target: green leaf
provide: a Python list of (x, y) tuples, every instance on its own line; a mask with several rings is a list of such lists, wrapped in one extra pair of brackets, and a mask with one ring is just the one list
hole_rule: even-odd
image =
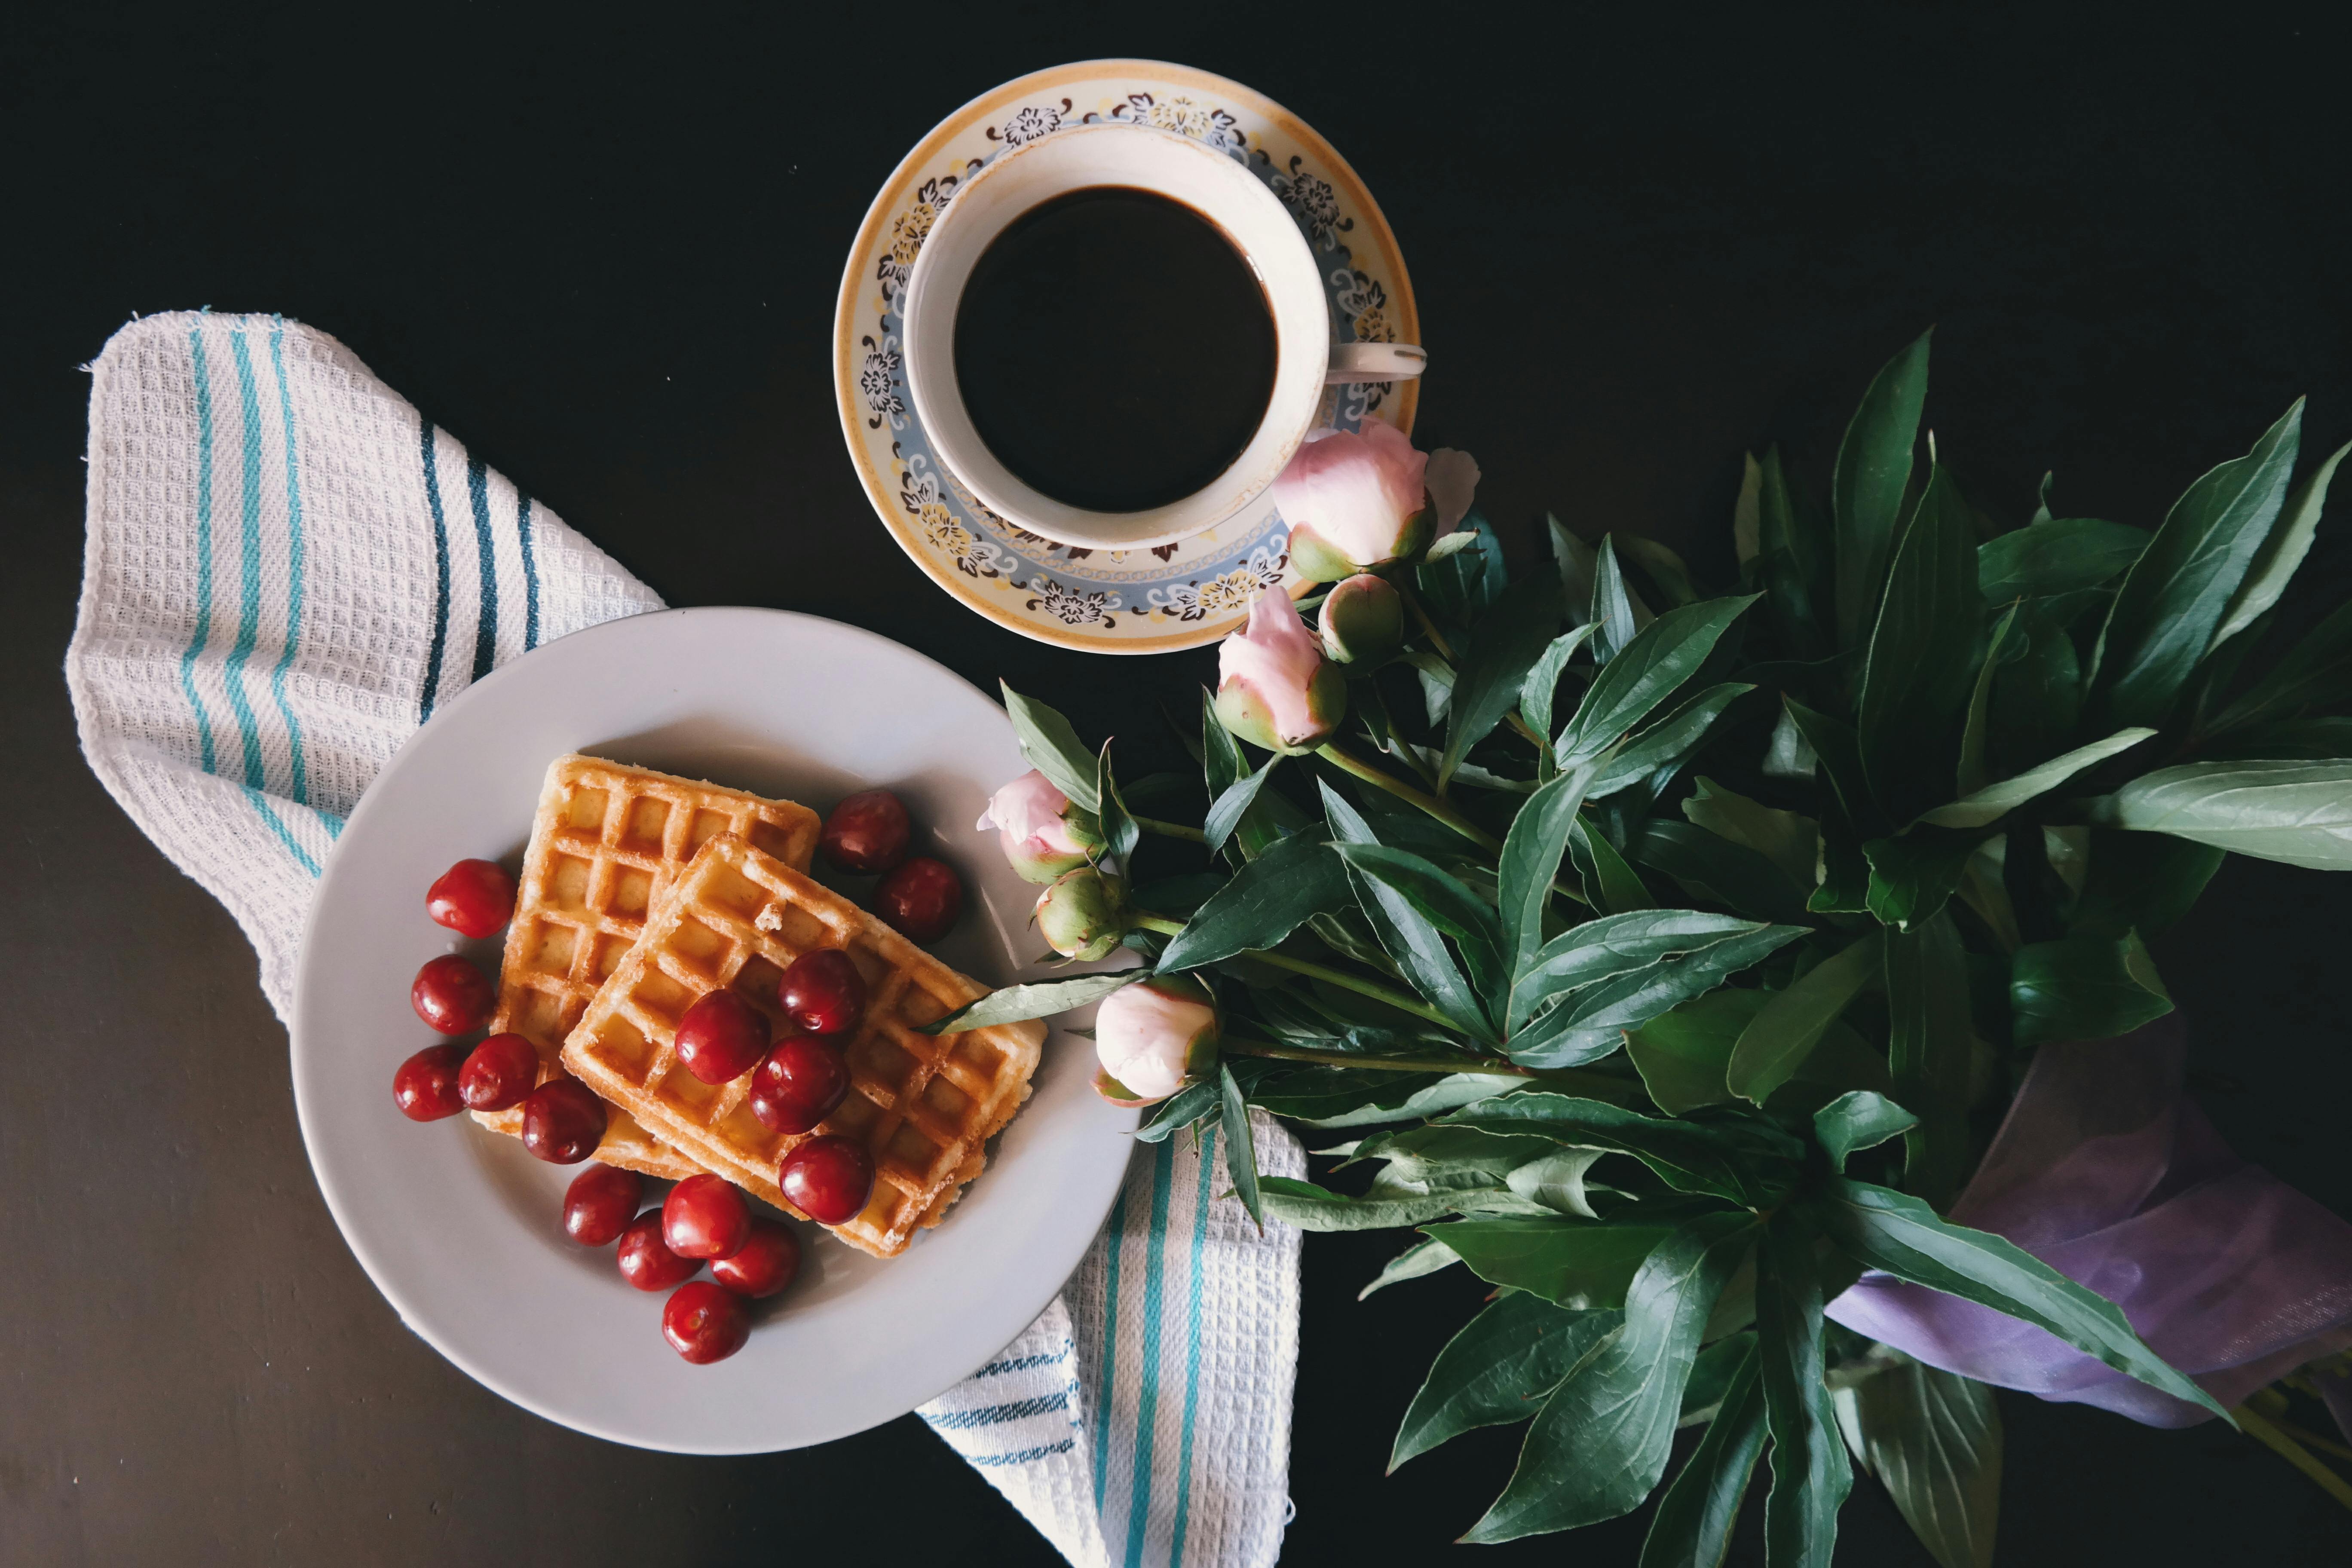
[(1789, 1079), (1852, 1000), (1875, 976), (1880, 962), (1880, 938), (1873, 931), (1822, 963), (1769, 1000), (1742, 1033), (1727, 1068), (1727, 1081), (1733, 1092), (1760, 1106), (1772, 1091)]
[(1640, 1560), (1640, 1568), (1721, 1568), (1766, 1436), (1765, 1406), (1753, 1339), (1718, 1342), (1718, 1345), (1735, 1345), (1739, 1352), (1717, 1415), (1682, 1470), (1659, 1500)]
[(2129, 568), (2143, 552), (2151, 537), (2145, 529), (2092, 519), (2053, 519), (1998, 536), (1977, 547), (1979, 585), (1989, 604), (2074, 592), (2101, 584)]
[(1676, 552), (1662, 542), (1637, 535), (1629, 535), (1623, 542), (1623, 552), (1641, 566), (1659, 590), (1676, 606), (1695, 603), (1700, 596), (1690, 579), (1686, 564)]
[[(1522, 1077), (1465, 1072), (1440, 1077), (1392, 1104), (1384, 1099), (1340, 1114), (1315, 1118), (1297, 1117), (1304, 1125), (1325, 1130), (1354, 1128), (1435, 1116), (1521, 1087), (1528, 1081)], [(1360, 1069), (1339, 1069), (1361, 1078)]]
[(1588, 622), (1551, 640), (1528, 671), (1521, 687), (1519, 700), (1522, 715), (1533, 730), (1549, 739), (1553, 731), (1553, 706), (1558, 684), (1574, 653), (1593, 635), (1597, 623)]
[(1458, 668), (1450, 706), (1446, 739), (1438, 775), (1442, 788), (1475, 743), (1484, 739), (1515, 706), (1537, 660), (1545, 653), (1558, 623), (1556, 593), (1549, 583), (1532, 578), (1510, 588), (1494, 608), (1481, 617)]
[(1607, 1151), (1568, 1148), (1559, 1149), (1514, 1168), (1505, 1178), (1507, 1186), (1516, 1196), (1558, 1214), (1588, 1220), (1599, 1220), (1603, 1216), (1592, 1206), (1585, 1178), (1591, 1168)]
[(1591, 644), (1596, 663), (1604, 665), (1623, 650), (1653, 618), (1651, 612), (1625, 584), (1614, 547), (1613, 535), (1605, 535), (1597, 552), (1594, 584), (1591, 607), (1591, 623), (1596, 627)]
[(1377, 1291), (1395, 1283), (1433, 1274), (1460, 1262), (1459, 1257), (1443, 1243), (1431, 1238), (1423, 1238), (1391, 1260), (1375, 1278), (1358, 1293), (1357, 1300), (1362, 1301)]
[(1352, 872), (1370, 879), (1402, 899), (1414, 912), (1454, 942), (1468, 968), (1472, 984), (1487, 1002), (1490, 1013), (1497, 1014), (1510, 984), (1502, 956), (1502, 932), (1495, 910), (1458, 879), (1420, 856), (1379, 845), (1341, 843), (1331, 847)]
[(1980, 835), (1922, 826), (1902, 837), (1868, 840), (1862, 848), (1871, 869), (1865, 902), (1870, 911), (1884, 923), (1907, 931), (1942, 910), (1958, 886)]
[(1806, 891), (1758, 852), (1690, 824), (1654, 819), (1643, 824), (1640, 834), (1628, 846), (1634, 861), (1668, 875), (1696, 899), (1722, 904), (1747, 916), (1788, 925), (1801, 925), (1807, 921)]
[(1508, 583), (1501, 542), (1484, 516), (1475, 509), (1465, 518), (1463, 531), (1475, 536), (1472, 543), (1435, 561), (1425, 560), (1416, 567), (1415, 581), (1426, 605), (1437, 617), (1455, 626), (1466, 628), (1475, 625), (1480, 616), (1501, 597)]
[(1024, 758), (1069, 799), (1088, 813), (1099, 812), (1096, 754), (1080, 742), (1067, 719), (1051, 706), (1023, 696), (1001, 680), (1002, 695)]
[(1543, 941), (1544, 913), (1584, 796), (1590, 769), (1570, 770), (1538, 789), (1524, 803), (1512, 822), (1498, 858), (1498, 902), (1507, 958), (1515, 982), (1525, 972)]
[(1606, 1310), (1622, 1307), (1628, 1287), (1649, 1253), (1672, 1232), (1666, 1226), (1637, 1224), (1604, 1225), (1562, 1217), (1498, 1216), (1465, 1219), (1424, 1227), (1424, 1233), (1445, 1242), (1480, 1279), (1577, 1310)]
[(1861, 647), (1876, 618), (1882, 581), (1898, 529), (1927, 385), (1930, 330), (1894, 356), (1875, 375), (1843, 437), (1832, 475), (1832, 507), (1835, 534), (1835, 591), (1838, 645), (1849, 650)]
[(1713, 599), (1672, 610), (1650, 623), (1599, 672), (1559, 741), (1555, 752), (1561, 767), (1600, 755), (1637, 724), (1701, 668), (1729, 624), (1756, 601), (1757, 595)]
[(2221, 1405), (2141, 1342), (2118, 1308), (2001, 1237), (1948, 1223), (1917, 1198), (1844, 1177), (1833, 1177), (1802, 1206), (1833, 1243), (1866, 1267), (1971, 1301), (2041, 1327), (2113, 1368), (2163, 1392), (2229, 1418)]
[(2161, 934), (2188, 911), (2226, 856), (2221, 848), (2159, 835), (2091, 829), (2089, 876), (2069, 919), (2070, 931), (2119, 938), (2135, 928), (2149, 938)]
[(1807, 910), (1819, 913), (1866, 911), (1871, 876), (1865, 853), (1842, 807), (1826, 802), (1823, 819), (1821, 882), (1807, 899)]
[(1110, 741), (1107, 739), (1097, 757), (1096, 791), (1099, 805), (1098, 823), (1106, 842), (1102, 857), (1125, 868), (1140, 837), (1139, 830), (1120, 797), (1109, 756)]
[(1964, 798), (1981, 789), (1987, 782), (1986, 749), (1991, 693), (2008, 637), (2018, 618), (2021, 606), (2012, 603), (1994, 626), (1967, 706), (1956, 775), (1958, 791)]
[(2313, 707), (2334, 706), (2352, 695), (2352, 603), (2347, 603), (2330, 614), (2290, 648), (2271, 671), (2221, 712), (2209, 728), (2216, 733), (2252, 724), (2296, 717)]
[(2020, 1047), (2118, 1037), (2171, 1012), (2172, 1003), (2138, 934), (2128, 931), (2118, 939), (2083, 934), (2022, 947), (2012, 956), (2011, 988), (2013, 1037)]
[(2161, 833), (2260, 858), (2323, 870), (2352, 869), (2352, 761), (2249, 760), (2192, 763), (2147, 773), (2093, 804), (2093, 822), (2135, 831)]
[(1992, 1568), (1998, 1524), (2003, 1441), (1999, 1412), (1991, 1389), (1967, 1377), (1907, 1360), (1832, 1394), (1850, 1447), (1882, 1484), (1914, 1532), (1942, 1568)]
[(1265, 1214), (1306, 1231), (1323, 1233), (1420, 1226), (1454, 1212), (1460, 1194), (1449, 1189), (1425, 1194), (1396, 1194), (1358, 1198), (1330, 1191), (1309, 1182), (1266, 1175), (1257, 1180)]
[[(1726, 1332), (1706, 1344), (1698, 1356), (1684, 1392), (1679, 1425), (1685, 1426), (1710, 1422), (1717, 1414), (1742, 1363), (1753, 1356), (1755, 1338), (1752, 1329)], [(1717, 1304), (1717, 1316), (1719, 1320), (1737, 1296), (1744, 1306), (1752, 1304), (1753, 1263), (1742, 1267), (1748, 1279), (1744, 1285), (1737, 1275)]]
[(1681, 804), (1684, 816), (1695, 825), (1764, 855), (1799, 888), (1811, 883), (1817, 863), (1819, 826), (1811, 817), (1765, 806), (1701, 774), (1696, 781), (1696, 791)]
[(1558, 1145), (1539, 1133), (1523, 1131), (1510, 1133), (1435, 1122), (1376, 1135), (1360, 1142), (1349, 1163), (1377, 1159), (1388, 1163), (1379, 1184), (1383, 1192), (1418, 1185), (1503, 1185), (1505, 1176), (1518, 1166), (1551, 1152)]
[(1741, 486), (1735, 500), (1732, 529), (1736, 559), (1744, 572), (1762, 555), (1760, 512), (1762, 479), (1761, 468), (1754, 454), (1750, 452), (1743, 455), (1743, 471)]
[(1585, 625), (1591, 620), (1590, 608), (1597, 569), (1595, 551), (1561, 523), (1556, 516), (1548, 512), (1545, 519), (1562, 589), (1562, 606), (1572, 625)]
[(1759, 579), (1768, 594), (1768, 613), (1782, 644), (1801, 658), (1814, 658), (1829, 652), (1831, 641), (1826, 629), (1832, 608), (1827, 566), (1834, 547), (1818, 519), (1794, 503), (1777, 447), (1769, 448), (1759, 468), (1758, 521), (1760, 565)]
[(1832, 791), (1850, 818), (1858, 821), (1867, 820), (1874, 813), (1865, 780), (1858, 738), (1853, 727), (1840, 720), (1820, 712), (1784, 694), (1783, 708), (1817, 757), (1832, 787)]
[(1695, 752), (1717, 718), (1738, 698), (1756, 689), (1751, 684), (1730, 682), (1708, 687), (1602, 759), (1587, 795), (1594, 800), (1649, 779), (1664, 769), (1677, 768)]
[(1829, 1157), (1833, 1170), (1843, 1173), (1850, 1154), (1876, 1145), (1918, 1126), (1918, 1117), (1875, 1091), (1857, 1090), (1844, 1093), (1814, 1113), (1812, 1119), (1816, 1138)]
[(1207, 814), (1204, 829), (1206, 849), (1213, 855), (1221, 849), (1255, 801), (1274, 769), (1282, 760), (1282, 753), (1270, 754), (1265, 764), (1225, 788), (1214, 799)]
[(2154, 736), (2157, 731), (2143, 727), (2127, 727), (2099, 741), (2080, 746), (2013, 777), (1982, 787), (1952, 803), (1924, 813), (1919, 821), (1953, 829), (1988, 826), (2017, 806), (2049, 792), (2099, 763)]
[(1227, 1167), (1234, 1192), (1262, 1235), (1265, 1218), (1248, 1108), (1231, 1067), (1221, 1063), (1218, 1068), (1222, 1089), (1222, 1117)]
[(1066, 980), (1002, 987), (929, 1024), (918, 1026), (918, 1033), (935, 1036), (1055, 1016), (1095, 1002), (1127, 984), (1152, 977), (1150, 968), (1137, 968)]
[(1391, 1474), (1407, 1461), (1468, 1430), (1531, 1418), (1539, 1404), (1594, 1345), (1622, 1321), (1617, 1311), (1568, 1311), (1528, 1292), (1512, 1292), (1491, 1302), (1458, 1331), (1439, 1354), (1408, 1409), (1393, 1444), (1388, 1468)]
[(1139, 1142), (1160, 1142), (1172, 1134), (1222, 1111), (1222, 1081), (1205, 1077), (1183, 1087), (1174, 1095), (1154, 1106), (1135, 1135)]
[[(1625, 1030), (1637, 1028), (1675, 1005), (1709, 991), (1806, 932), (1801, 927), (1764, 925), (1749, 927), (1633, 970), (1580, 987), (1534, 1017), (1510, 1037), (1507, 1051), (1518, 1064), (1539, 1069), (1563, 1068), (1600, 1059), (1618, 1048)], [(1696, 915), (1696, 911), (1663, 911), (1669, 914)]]
[(2074, 642), (2063, 619), (2049, 612), (2049, 600), (2021, 605), (2011, 638), (2021, 644), (1995, 671), (1992, 701), (2001, 720), (1985, 734), (1985, 767), (1990, 774), (2020, 772), (2063, 749), (2076, 732), (2083, 699), (2082, 672)]
[(1202, 743), (1204, 775), (1210, 800), (1215, 801), (1251, 771), (1237, 741), (1215, 719), (1213, 694), (1205, 686), (1202, 691)]
[(1641, 1503), (1663, 1477), (1679, 1410), (1679, 1400), (1713, 1303), (1755, 1239), (1751, 1215), (1718, 1213), (1693, 1221), (1662, 1241), (1643, 1263), (1627, 1290), (1624, 1322), (1583, 1356), (1547, 1401), (1531, 1426), (1513, 1475), (1502, 1496), (1462, 1540), (1490, 1542), (1587, 1524), (1622, 1514)]
[[(1392, 887), (1333, 855), (1332, 862), (1342, 867), (1357, 902), (1402, 974), (1424, 999), (1484, 1044), (1497, 1040), (1483, 995), (1467, 982), (1447, 949), (1442, 931)], [(1376, 844), (1367, 821), (1335, 793), (1328, 782), (1318, 781), (1329, 825), (1339, 843)]]
[(1598, 911), (1615, 913), (1655, 908), (1655, 900), (1604, 835), (1596, 829), (1589, 819), (1580, 815), (1572, 827), (1570, 854), (1591, 906)]
[(1633, 1155), (1675, 1190), (1725, 1198), (1746, 1206), (1769, 1206), (1786, 1194), (1805, 1146), (1772, 1122), (1753, 1116), (1704, 1110), (1675, 1119), (1651, 1118), (1596, 1100), (1538, 1090), (1499, 1097), (1453, 1113), (1437, 1125), (1471, 1127), (1496, 1135), (1541, 1135), (1566, 1146), (1600, 1149)]
[(1522, 970), (1513, 987), (1506, 1023), (1514, 1034), (1552, 1000), (1599, 983), (1648, 969), (1729, 938), (1769, 929), (1734, 917), (1685, 910), (1647, 910), (1608, 915), (1570, 928), (1540, 949)]
[(2257, 552), (2206, 652), (2247, 628), (2276, 604), (2310, 549), (2333, 475), (2352, 447), (2349, 442), (2334, 452), (2287, 497), (2279, 518)]
[(1164, 972), (1200, 968), (1243, 952), (1274, 947), (1312, 914), (1345, 909), (1350, 897), (1346, 869), (1329, 846), (1310, 836), (1285, 837), (1238, 871), (1225, 888), (1202, 904), (1164, 950), (1159, 967)]
[(1969, 657), (1983, 621), (1972, 533), (1949, 472), (1937, 466), (1894, 556), (1864, 665), (1858, 710), (1858, 738), (1864, 771), (1873, 795), (1892, 821), (1900, 823), (1948, 796), (1958, 763), (1958, 725), (1975, 666)]
[(1972, 1045), (1966, 956), (1951, 916), (1942, 913), (1915, 931), (1888, 933), (1885, 939), (1885, 974), (1889, 1013), (1888, 1064), (1897, 1099), (1917, 1112), (1918, 1121), (1906, 1135), (1905, 1184), (1908, 1190), (1942, 1208), (1958, 1191), (1970, 1166), (1968, 1111)]
[(1852, 1471), (1835, 1425), (1823, 1374), (1822, 1282), (1816, 1270), (1811, 1230), (1793, 1214), (1774, 1215), (1761, 1248), (1756, 1302), (1759, 1372), (1772, 1448), (1772, 1482), (1765, 1509), (1767, 1560), (1778, 1568), (1831, 1568), (1838, 1512), (1852, 1487)]
[(2224, 462), (2196, 481), (2176, 504), (2124, 582), (2099, 636), (2091, 686), (2091, 710), (2099, 729), (2128, 724), (2163, 725), (2231, 605), (2282, 508), (2299, 445), (2303, 403), (2299, 398), (2245, 458)]
[(2270, 760), (2339, 760), (2352, 757), (2352, 716), (2334, 716), (2259, 724), (2210, 740), (2199, 749), (2207, 760), (2265, 759)]
[(1669, 1115), (1678, 1115), (1702, 1105), (1722, 1103), (1734, 1099), (1726, 1081), (1726, 1070), (1740, 1033), (1767, 1002), (1769, 994), (1759, 991), (1719, 989), (1685, 1003), (1626, 1035), (1626, 1049), (1653, 1100)]

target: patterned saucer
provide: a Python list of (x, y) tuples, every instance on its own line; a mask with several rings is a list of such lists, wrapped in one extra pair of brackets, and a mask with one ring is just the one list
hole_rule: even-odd
[[(1036, 639), (1091, 653), (1156, 653), (1213, 642), (1239, 624), (1256, 592), (1285, 580), (1287, 530), (1268, 495), (1197, 535), (1151, 550), (1106, 551), (1064, 546), (1012, 525), (987, 509), (938, 461), (907, 394), (900, 350), (898, 298), (927, 233), (962, 182), (999, 153), (1070, 125), (1123, 121), (1173, 131), (1223, 151), (1259, 175), (1296, 216), (1324, 271), (1335, 341), (1421, 342), (1412, 288), (1393, 235), (1357, 175), (1318, 134), (1280, 106), (1236, 82), (1184, 67), (1139, 59), (1082, 62), (1033, 73), (982, 95), (940, 122), (900, 163), (871, 205), (849, 257), (836, 306), (835, 393), (849, 452), (877, 513), (905, 551), (949, 593), (987, 618)], [(1342, 385), (1327, 389), (1321, 424), (1351, 430), (1371, 413), (1411, 433), (1418, 383)]]

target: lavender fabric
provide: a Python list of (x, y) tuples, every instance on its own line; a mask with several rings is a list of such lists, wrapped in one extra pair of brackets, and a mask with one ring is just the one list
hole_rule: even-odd
[[(2002, 1235), (2070, 1278), (2117, 1303), (2147, 1343), (2227, 1406), (2314, 1358), (2352, 1346), (2352, 1225), (2231, 1151), (2183, 1089), (2187, 1037), (2177, 1014), (2120, 1038), (2042, 1048), (1982, 1163), (1949, 1215), (1955, 1222)], [(2052, 1400), (2094, 1404), (2151, 1426), (2179, 1427), (2210, 1418), (2209, 1413), (2129, 1378), (2040, 1329), (1969, 1302), (1873, 1271), (1829, 1305), (1830, 1318), (1931, 1365)]]

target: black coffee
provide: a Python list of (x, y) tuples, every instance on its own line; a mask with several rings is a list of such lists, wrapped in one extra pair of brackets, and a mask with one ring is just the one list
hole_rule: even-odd
[(1076, 190), (1024, 213), (992, 241), (968, 279), (958, 308), (953, 352), (961, 396), (981, 437), (1009, 471), (1039, 492), (1088, 511), (1137, 511), (1177, 501), (1208, 485), (1244, 449), (1262, 420), (1272, 394), (1276, 361), (1275, 326), (1266, 296), (1253, 268), (1219, 227), (1182, 203), (1140, 188), (1101, 186)]

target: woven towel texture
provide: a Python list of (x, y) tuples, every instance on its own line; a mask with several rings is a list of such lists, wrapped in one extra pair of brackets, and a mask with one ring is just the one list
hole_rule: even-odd
[[(383, 764), (437, 705), (490, 669), (572, 630), (662, 606), (651, 591), (385, 387), (331, 336), (275, 317), (174, 313), (131, 322), (93, 363), (85, 575), (66, 672), (85, 753), (101, 782), (164, 854), (226, 904), (257, 951), (261, 987), (282, 1019), (289, 1012), (303, 926), (318, 877), (352, 808)], [(1055, 1303), (1012, 1346), (922, 1415), (1076, 1564), (1265, 1564), (1279, 1552), (1298, 1313), (1298, 1233), (1276, 1224), (1261, 1238), (1232, 1199), (1218, 1200), (1215, 1140), (1139, 1146), (1109, 1226)], [(1268, 1173), (1301, 1173), (1299, 1145), (1262, 1119), (1255, 1142)]]

